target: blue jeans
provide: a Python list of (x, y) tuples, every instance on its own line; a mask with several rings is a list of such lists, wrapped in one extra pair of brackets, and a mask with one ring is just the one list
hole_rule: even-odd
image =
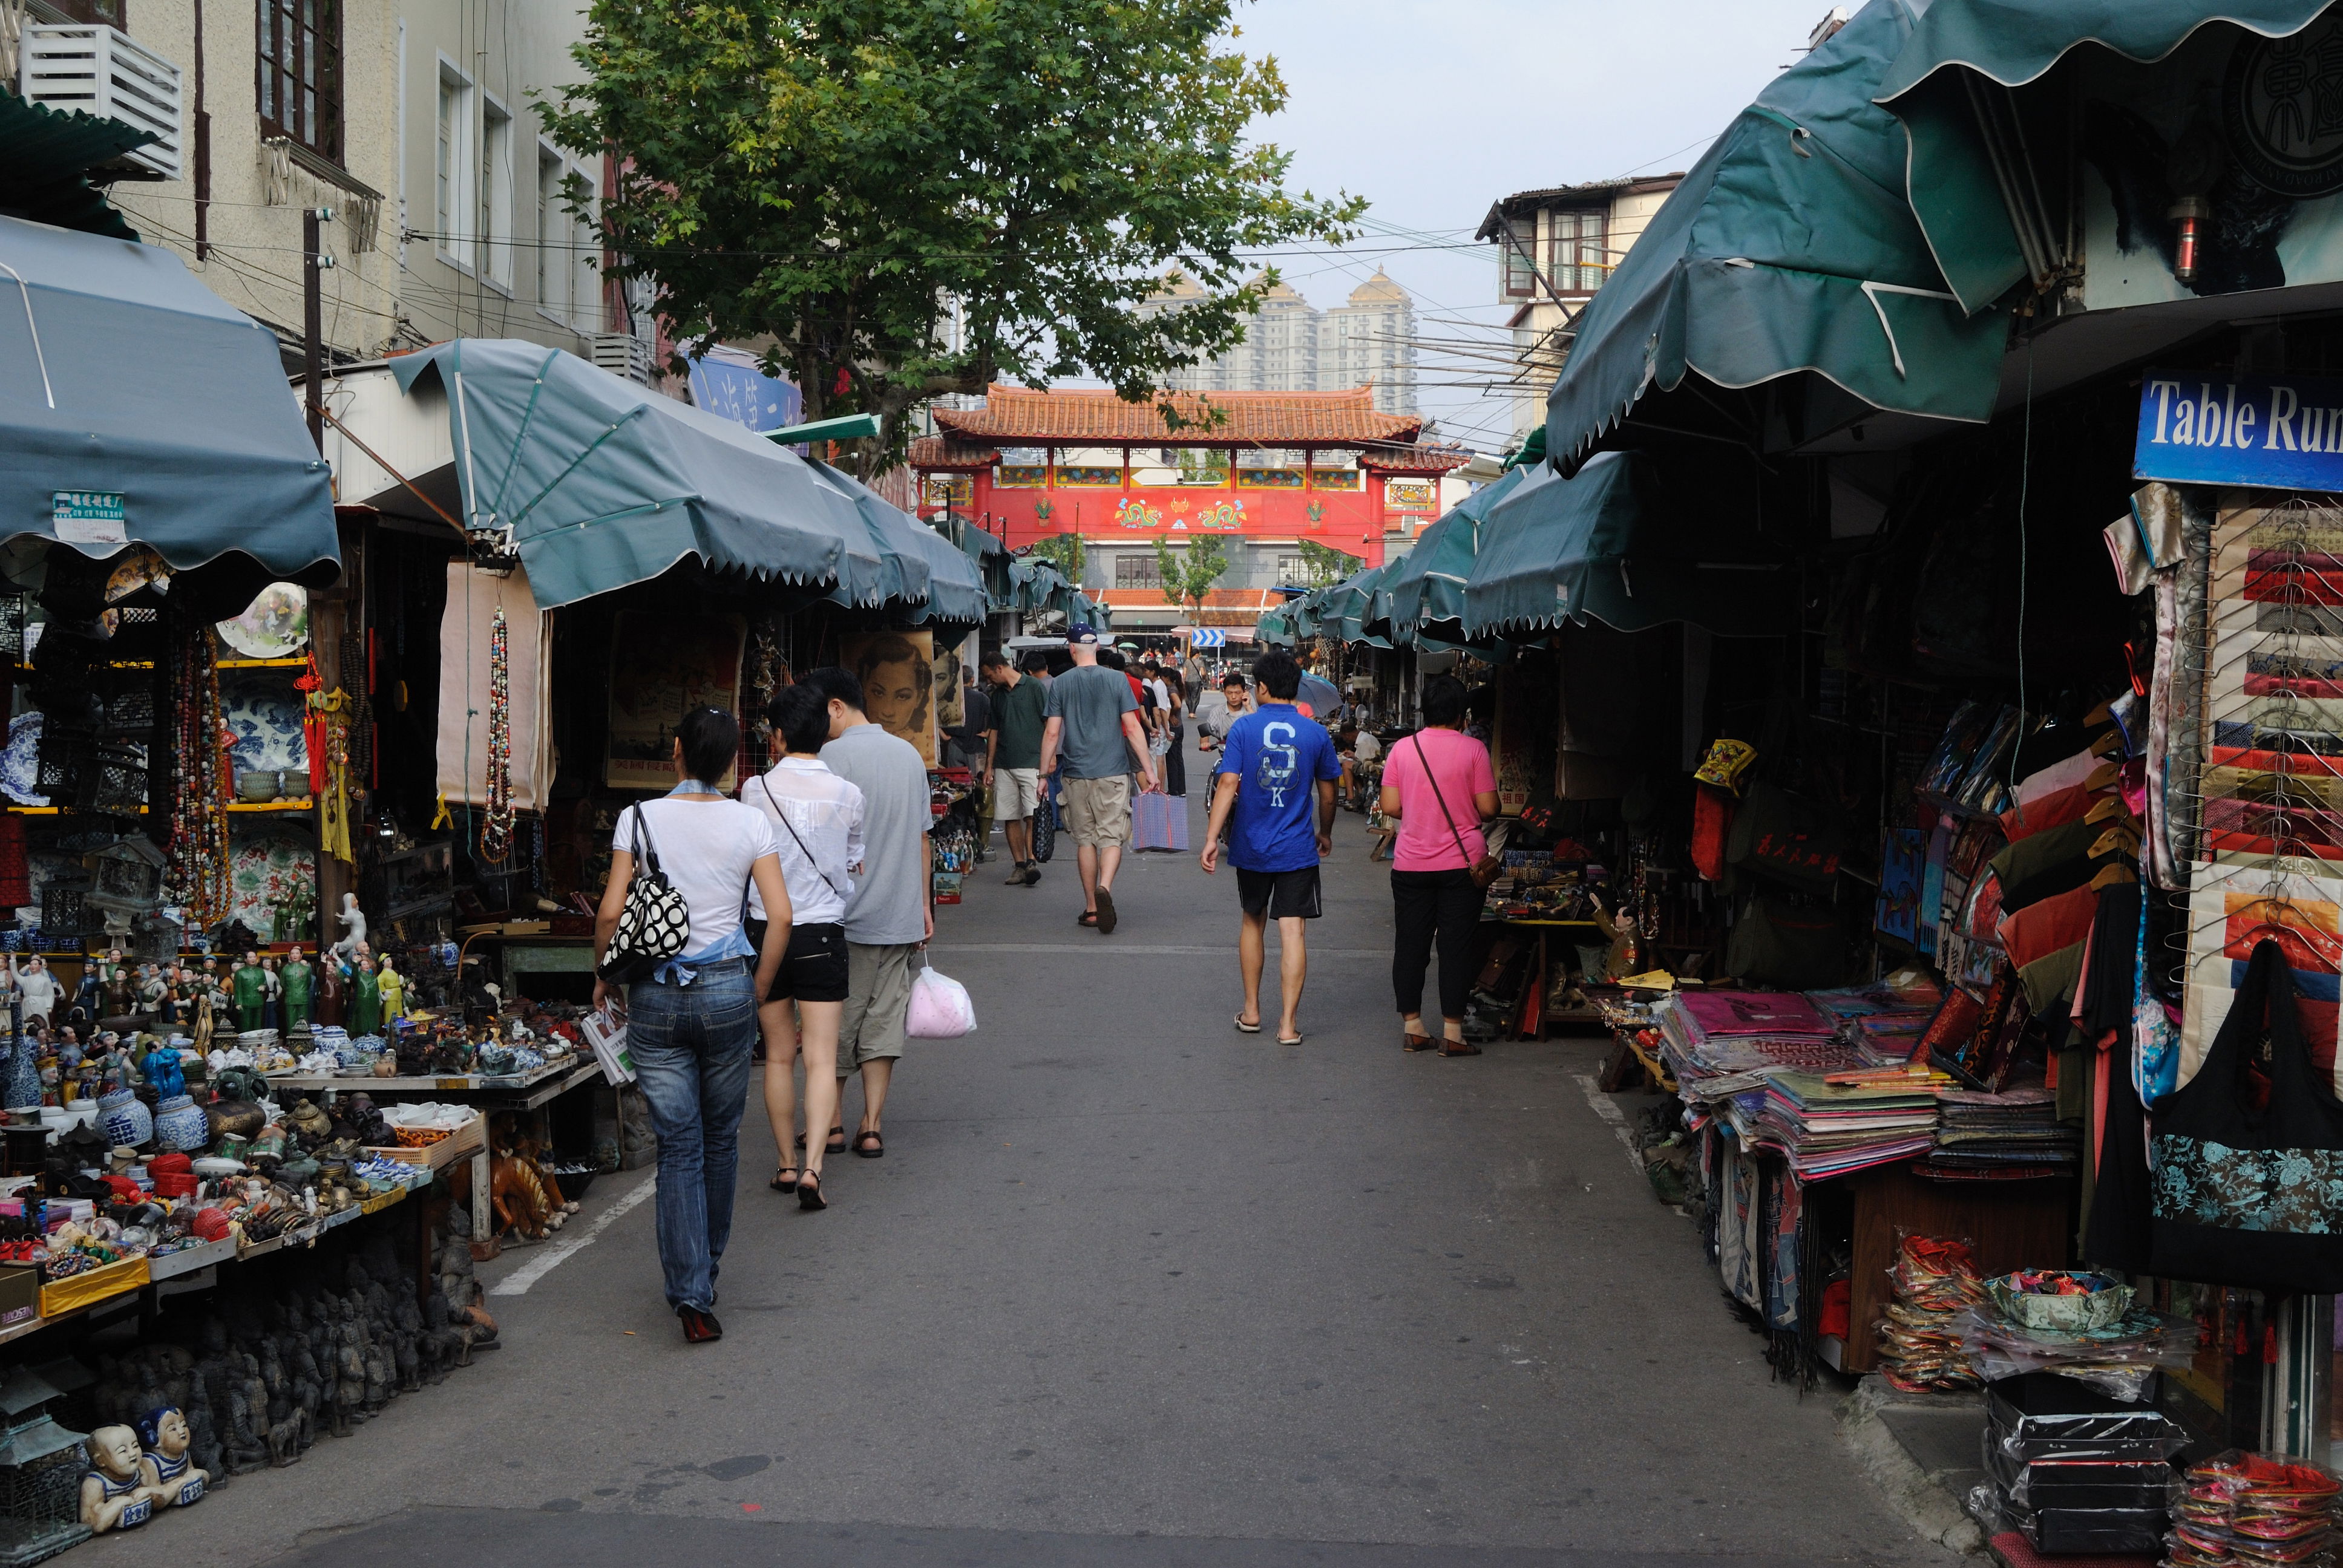
[(691, 985), (639, 982), (629, 989), (628, 1043), (658, 1141), (657, 1233), (667, 1298), (671, 1307), (712, 1308), (716, 1276), (732, 1222), (739, 1130), (758, 1030), (751, 973), (744, 959), (700, 966)]

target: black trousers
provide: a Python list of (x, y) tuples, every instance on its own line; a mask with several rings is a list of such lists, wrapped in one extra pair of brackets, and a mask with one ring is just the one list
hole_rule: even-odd
[(1393, 870), (1391, 874), (1394, 910), (1393, 987), (1397, 1010), (1404, 1016), (1420, 1014), (1427, 967), (1436, 941), (1439, 957), (1439, 1010), (1443, 1019), (1463, 1017), (1471, 981), (1472, 944), (1483, 899), (1467, 869), (1433, 871)]
[(1184, 797), (1187, 791), (1184, 755), (1185, 731), (1183, 724), (1171, 727), (1171, 747), (1163, 759), (1166, 794), (1175, 797)]

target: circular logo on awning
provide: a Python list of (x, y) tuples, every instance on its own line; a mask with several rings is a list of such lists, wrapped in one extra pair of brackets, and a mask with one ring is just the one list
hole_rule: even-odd
[(2224, 120), (2233, 155), (2254, 179), (2273, 192), (2301, 200), (2343, 191), (2343, 17), (2331, 13), (2310, 26), (2284, 38), (2253, 39), (2240, 45), (2232, 56), (2225, 86)]

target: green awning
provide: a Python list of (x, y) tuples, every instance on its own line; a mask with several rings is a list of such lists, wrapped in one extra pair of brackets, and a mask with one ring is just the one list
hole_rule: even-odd
[(1906, 0), (1875, 0), (1745, 109), (1680, 184), (1579, 318), (1566, 363), (1548, 399), (1548, 457), (1572, 462), (1653, 389), (1671, 390), (1694, 373), (1721, 387), (1746, 387), (1800, 372), (1815, 372), (1878, 408), (1980, 423), (1993, 412), (2008, 324), (1998, 313), (1970, 317), (1949, 290), (1906, 196), (1906, 137), (1894, 117), (1871, 99), (1912, 29)]
[(540, 607), (551, 608), (658, 577), (686, 558), (757, 578), (832, 588), (830, 596), (850, 605), (876, 608), (887, 597), (887, 566), (855, 496), (794, 453), (770, 444), (735, 423), (670, 399), (563, 351), (519, 340), (456, 339), (390, 361), (403, 392), (429, 373), (446, 387), (457, 470), (468, 527), (506, 533), (525, 564)]
[(2162, 59), (2205, 25), (2219, 21), (2272, 38), (2300, 31), (2325, 12), (2330, 0), (2227, 0), (2217, 8), (2201, 0), (1938, 0), (1926, 7), (1876, 88), (1875, 99), (1900, 119), (1907, 135), (1909, 202), (1952, 289), (1970, 312), (1982, 311), (2029, 273), (1978, 116), (1983, 112), (2006, 124), (2017, 124), (2010, 98), (1976, 80), (1979, 75), (2006, 90), (2037, 80), (2068, 52), (2088, 43), (2141, 63)]
[(971, 625), (981, 623), (986, 612), (985, 593), (974, 562), (956, 546), (880, 497), (852, 477), (823, 462), (812, 459), (812, 466), (830, 483), (851, 496), (871, 531), (874, 544), (880, 549), (885, 596), (907, 623), (947, 622)]
[(1366, 568), (1328, 589), (1321, 613), (1322, 630), (1341, 641), (1385, 648), (1393, 646), (1388, 638), (1366, 632), (1363, 625), (1371, 617), (1376, 589), (1388, 568), (1378, 566)]
[(152, 133), (116, 119), (32, 103), (14, 93), (12, 81), (0, 88), (0, 213), (82, 233), (136, 242), (139, 237), (87, 176), (127, 153), (159, 139)]
[(1288, 606), (1265, 611), (1257, 619), (1254, 630), (1256, 641), (1268, 646), (1291, 646), (1298, 641)]
[(1795, 578), (1757, 546), (1752, 518), (1692, 493), (1673, 497), (1654, 458), (1640, 453), (1604, 452), (1589, 459), (1574, 477), (1564, 478), (1550, 467), (1528, 471), (1532, 477), (1496, 506), (1481, 528), (1481, 549), (1464, 589), (1463, 630), (1474, 639), (1497, 632), (1534, 632), (1594, 618), (1623, 631), (1684, 621), (1726, 636), (1770, 635), (1795, 627)]
[(1463, 592), (1477, 550), (1481, 526), (1491, 508), (1519, 487), (1535, 465), (1512, 467), (1494, 482), (1478, 488), (1424, 529), (1405, 555), (1391, 566), (1377, 590), (1375, 620), (1387, 621), (1393, 642), (1414, 642), (1423, 626), (1462, 621)]

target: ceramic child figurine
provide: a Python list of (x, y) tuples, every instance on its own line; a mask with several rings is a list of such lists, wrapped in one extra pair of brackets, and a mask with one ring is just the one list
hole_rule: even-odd
[(178, 1050), (166, 1042), (158, 1040), (153, 1044), (140, 1064), (148, 1082), (154, 1086), (160, 1097), (167, 1098), (186, 1093), (183, 1065)]
[(386, 953), (379, 960), (377, 977), (382, 1025), (387, 1030), (397, 1020), (405, 1016), (405, 980), (396, 969), (391, 956)]
[(149, 1494), (164, 1506), (185, 1506), (202, 1499), (209, 1475), (187, 1456), (192, 1439), (186, 1418), (178, 1408), (166, 1406), (149, 1412), (139, 1424), (139, 1436), (146, 1451), (141, 1462), (141, 1478)]
[(277, 961), (273, 956), (262, 960), (265, 994), (262, 1028), (282, 1031), (282, 1021), (284, 986)]
[(316, 972), (317, 994), (314, 1010), (315, 1021), (328, 1027), (345, 1024), (345, 1010), (348, 993), (343, 970), (330, 954), (322, 954)]
[(127, 1425), (96, 1427), (87, 1440), (93, 1467), (85, 1472), (81, 1487), (80, 1515), (82, 1523), (96, 1534), (143, 1524), (152, 1516), (155, 1500), (143, 1481), (141, 1453), (136, 1434)]
[(234, 997), (238, 1030), (246, 1031), (263, 1028), (268, 981), (267, 972), (262, 968), (256, 951), (247, 950), (234, 975)]
[(302, 949), (297, 945), (290, 950), (280, 972), (284, 1004), (285, 1028), (289, 1030), (307, 1030), (312, 1020), (314, 971), (304, 958)]

